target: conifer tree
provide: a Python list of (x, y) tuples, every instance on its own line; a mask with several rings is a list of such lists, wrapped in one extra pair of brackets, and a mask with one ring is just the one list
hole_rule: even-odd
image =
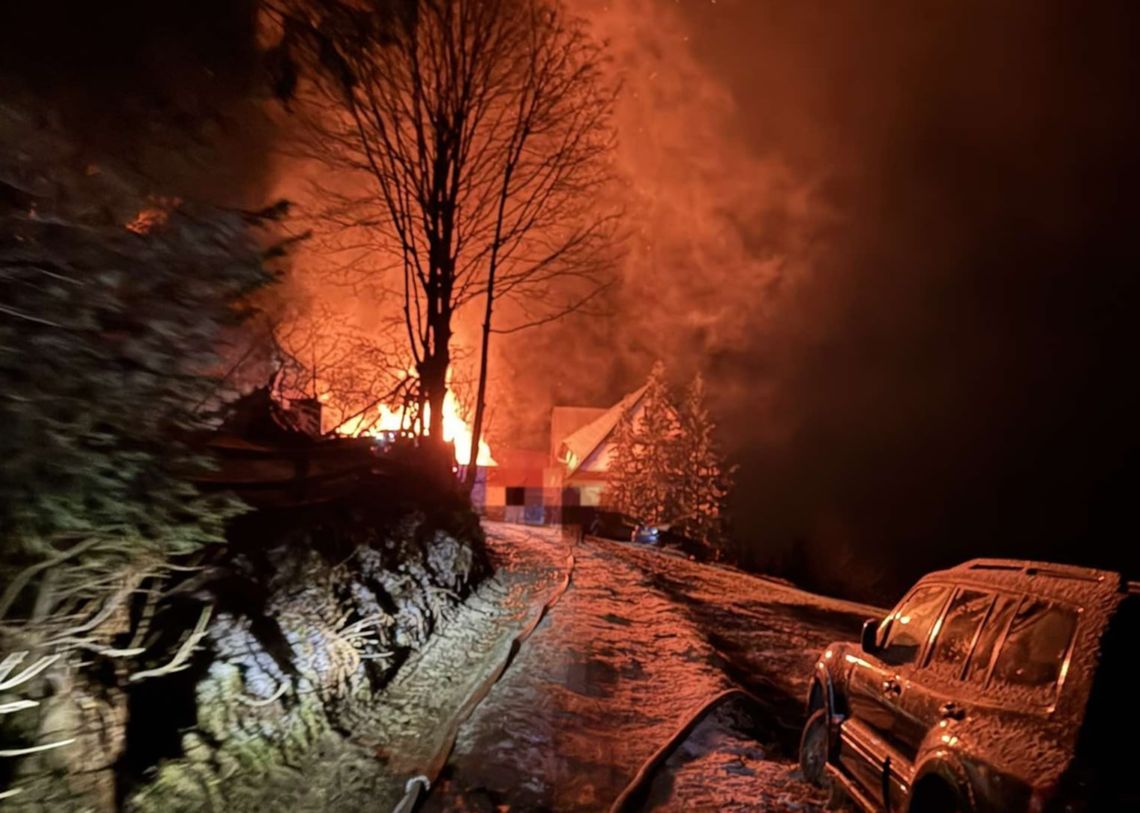
[(724, 503), (731, 486), (731, 472), (717, 446), (714, 437), (715, 425), (705, 403), (706, 397), (703, 376), (698, 372), (688, 389), (680, 411), (680, 452), (682, 474), (678, 487), (680, 526), (685, 535), (717, 554), (723, 542), (724, 530)]
[(667, 388), (664, 363), (658, 362), (654, 366), (644, 392), (636, 405), (620, 420), (615, 432), (614, 449), (610, 466), (609, 501), (615, 509), (643, 523), (658, 524), (669, 522), (677, 510), (677, 488), (680, 472), (679, 444), (680, 426), (677, 409)]
[(635, 498), (640, 472), (640, 458), (637, 447), (636, 432), (633, 416), (627, 412), (621, 416), (614, 430), (613, 450), (611, 455), (608, 473), (609, 480), (606, 489), (606, 503), (614, 510), (632, 517), (638, 509)]
[(637, 437), (640, 442), (642, 471), (638, 491), (640, 506), (638, 518), (649, 524), (664, 524), (674, 519), (678, 505), (677, 487), (681, 476), (680, 443), (681, 429), (676, 406), (668, 390), (663, 362), (658, 361), (652, 369), (644, 396)]
[(146, 194), (142, 181), (109, 165), (75, 165), (75, 147), (59, 132), (7, 110), (0, 122), (4, 142), (23, 145), (21, 150), (0, 156), (0, 345), (0, 455), (4, 460), (0, 481), (0, 614), (21, 613), (20, 600), (35, 594), (49, 564), (60, 561), (79, 584), (67, 588), (70, 594), (98, 597), (119, 571), (219, 540), (234, 503), (198, 493), (188, 480), (203, 464), (184, 441), (209, 425), (200, 408), (217, 390), (218, 340), (241, 317), (240, 301), (269, 278), (262, 266), (262, 252), (249, 233), (251, 216), (201, 209)]
[(706, 392), (703, 378), (699, 373), (685, 392), (684, 402), (677, 406), (666, 385), (664, 364), (658, 362), (654, 367), (645, 389), (636, 406), (623, 416), (616, 427), (609, 470), (608, 501), (613, 508), (642, 523), (660, 525), (674, 523), (680, 532), (719, 558), (725, 535), (725, 501), (731, 487), (732, 473), (715, 441), (715, 424), (706, 405)]

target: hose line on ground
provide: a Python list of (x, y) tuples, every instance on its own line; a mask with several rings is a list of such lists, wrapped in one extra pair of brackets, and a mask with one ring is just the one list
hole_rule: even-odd
[(727, 700), (734, 698), (745, 698), (754, 702), (759, 700), (751, 693), (741, 688), (731, 688), (717, 694), (698, 707), (662, 746), (644, 762), (628, 785), (623, 790), (609, 808), (609, 813), (626, 813), (645, 801), (649, 789), (651, 776), (669, 757), (678, 746), (687, 739), (699, 723), (714, 709)]
[(561, 583), (523, 629), (513, 638), (505, 658), (483, 681), (467, 699), (449, 726), (441, 748), (422, 773), (408, 780), (405, 787), (405, 793), (392, 813), (412, 813), (430, 791), (449, 760), (455, 746), (460, 727), (487, 696), (515, 659), (522, 645), (530, 636), (570, 586), (576, 560), (574, 543), (567, 555), (565, 574)]

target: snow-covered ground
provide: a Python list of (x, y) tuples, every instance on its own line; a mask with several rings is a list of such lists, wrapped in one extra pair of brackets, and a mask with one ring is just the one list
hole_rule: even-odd
[(374, 697), (354, 705), (334, 731), (324, 732), (314, 748), (298, 755), (295, 762), (258, 781), (253, 789), (266, 811), (330, 811), (337, 813), (393, 810), (403, 796), (406, 780), (425, 771), (444, 745), (448, 728), (472, 693), (505, 658), (515, 635), (533, 619), (535, 606), (540, 606), (565, 578), (567, 547), (555, 532), (536, 535), (524, 528), (504, 526), (494, 529), (494, 576), (481, 584), (475, 593), (453, 611), (424, 647), (403, 665), (395, 679)]
[(457, 610), (385, 690), (263, 789), (267, 810), (389, 811), (401, 800), (406, 780), (426, 770), (445, 744), (448, 728), (470, 696), (507, 657), (512, 641), (563, 583), (570, 549), (577, 561), (569, 587), (522, 646), (503, 676), (460, 729), (449, 763), (422, 808), (431, 811), (606, 811), (644, 762), (699, 708), (725, 688), (745, 687), (759, 697), (761, 705), (729, 703), (708, 716), (652, 775), (644, 807), (656, 810), (819, 810), (822, 797), (796, 777), (793, 748), (811, 666), (820, 649), (832, 639), (856, 637), (863, 618), (874, 609), (815, 596), (781, 583), (643, 548), (595, 539), (577, 540), (558, 529), (486, 524), (497, 573)]
[[(744, 711), (733, 703), (709, 716), (656, 774), (648, 803), (656, 809), (716, 810), (730, 809), (813, 810), (822, 804), (818, 793), (795, 778), (792, 745), (800, 723), (800, 709), (815, 656), (831, 639), (856, 637), (861, 623), (874, 609), (812, 595), (782, 583), (623, 544), (587, 538), (577, 549), (572, 585), (525, 644), (502, 679), (463, 727), (443, 780), (427, 799), (426, 810), (606, 810), (640, 767), (706, 700), (726, 688), (743, 685), (764, 701)], [(569, 541), (555, 529), (487, 524), (494, 548), (547, 550), (557, 562)]]

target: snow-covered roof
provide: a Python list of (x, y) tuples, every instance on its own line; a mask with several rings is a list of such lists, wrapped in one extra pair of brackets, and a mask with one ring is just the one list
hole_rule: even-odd
[(627, 395), (596, 419), (582, 427), (570, 435), (563, 441), (560, 456), (568, 465), (568, 474), (572, 475), (609, 439), (622, 417), (637, 407), (647, 389), (646, 385)]
[(607, 412), (608, 407), (560, 406), (553, 406), (551, 413), (550, 446), (549, 455), (551, 460), (558, 460), (561, 452), (563, 441), (581, 428), (594, 421)]

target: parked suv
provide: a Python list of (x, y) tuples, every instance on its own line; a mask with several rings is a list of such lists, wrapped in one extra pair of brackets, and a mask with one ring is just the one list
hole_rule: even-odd
[(1136, 715), (1140, 694), (1135, 671), (1140, 587), (1112, 572), (1026, 561), (976, 560), (924, 577), (884, 619), (865, 622), (861, 644), (833, 643), (817, 662), (807, 705), (808, 717), (801, 740), (800, 763), (806, 777), (869, 811), (928, 813), (1018, 811), (1140, 810)]

